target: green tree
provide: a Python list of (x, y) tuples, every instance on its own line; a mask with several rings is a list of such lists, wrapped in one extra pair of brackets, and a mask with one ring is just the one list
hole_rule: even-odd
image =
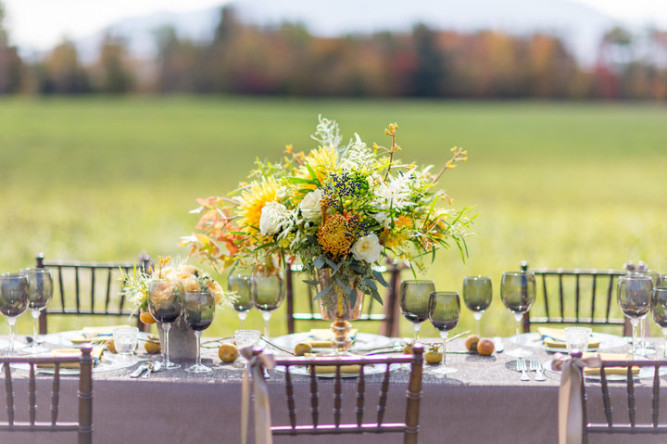
[(4, 6), (0, 1), (0, 94), (14, 93), (19, 90), (21, 83), (23, 64), (16, 47), (10, 45), (9, 38), (9, 34), (5, 26), (5, 11)]
[(45, 74), (44, 83), (39, 89), (45, 93), (68, 94), (77, 94), (90, 92), (90, 84), (88, 73), (79, 61), (77, 49), (70, 40), (64, 39), (47, 57), (44, 63)]
[(107, 34), (103, 40), (100, 49), (100, 54), (97, 62), (95, 68), (97, 80), (97, 88), (102, 92), (112, 94), (121, 94), (129, 92), (132, 88), (134, 83), (134, 76), (129, 64), (127, 51), (125, 43), (122, 39), (113, 37)]

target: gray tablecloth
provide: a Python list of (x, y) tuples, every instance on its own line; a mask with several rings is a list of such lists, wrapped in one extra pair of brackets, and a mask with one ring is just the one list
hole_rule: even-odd
[[(205, 360), (214, 368), (213, 373), (194, 375), (180, 369), (160, 372), (147, 379), (130, 379), (128, 369), (94, 373), (94, 439), (96, 443), (181, 443), (240, 442), (241, 370), (229, 365), (221, 365), (215, 355), (216, 349), (204, 349)], [(559, 374), (548, 372), (546, 382), (531, 382), (520, 382), (515, 358), (503, 353), (487, 357), (464, 354), (447, 354), (448, 364), (458, 371), (443, 378), (435, 377), (428, 365), (424, 372), (420, 422), (420, 443), (556, 443)], [(391, 374), (395, 381), (389, 397), (387, 419), (403, 420), (405, 387), (408, 371), (400, 368)], [(282, 373), (272, 370), (269, 385), (274, 424), (288, 422), (287, 417)], [(0, 432), (0, 442), (22, 442), (74, 442), (73, 434), (10, 435)], [(368, 421), (372, 422), (381, 376), (368, 376), (366, 383)], [(639, 414), (648, 421), (650, 413), (648, 402), (652, 382), (643, 380), (637, 384)], [(299, 415), (309, 415), (308, 387), (305, 378), (295, 384)], [(75, 404), (66, 399), (67, 393), (74, 395), (76, 378), (66, 377), (63, 381), (63, 414), (71, 416), (75, 411)], [(331, 417), (331, 399), (325, 394), (333, 392), (332, 381), (320, 380), (322, 414), (325, 420)], [(40, 416), (48, 418), (48, 396), (50, 376), (40, 376), (40, 387), (45, 394), (40, 395)], [(402, 437), (397, 435), (366, 435), (363, 443), (402, 442)], [(345, 419), (353, 421), (355, 397), (351, 395), (344, 405)], [(331, 442), (325, 438), (283, 439), (276, 442)], [(627, 421), (625, 405), (623, 400), (616, 410), (619, 421)], [(535, 348), (534, 352), (543, 363), (554, 356)], [(463, 341), (457, 340), (449, 346), (449, 351), (463, 351)], [(591, 391), (589, 405), (599, 404), (599, 392)], [(357, 390), (352, 380), (344, 384), (345, 393)], [(627, 437), (612, 441), (605, 437), (603, 442), (627, 442)], [(505, 341), (506, 352), (514, 346)], [(663, 384), (663, 390), (667, 397), (667, 384)], [(654, 442), (665, 442), (663, 437)]]

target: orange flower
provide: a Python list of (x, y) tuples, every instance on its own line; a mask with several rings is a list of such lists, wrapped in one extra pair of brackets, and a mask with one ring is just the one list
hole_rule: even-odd
[(340, 214), (335, 214), (327, 217), (326, 221), (318, 230), (317, 236), (318, 242), (325, 252), (330, 254), (334, 257), (343, 256), (347, 255), (352, 243), (352, 234), (348, 226), (346, 217)]

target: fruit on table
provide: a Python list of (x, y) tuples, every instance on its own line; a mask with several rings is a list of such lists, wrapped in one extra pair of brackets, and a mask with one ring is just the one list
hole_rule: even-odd
[(426, 363), (431, 364), (439, 364), (443, 359), (443, 354), (439, 349), (437, 346), (432, 348), (425, 354), (425, 359)]
[(467, 338), (466, 337), (465, 343), (466, 349), (471, 352), (477, 352), (478, 350), (478, 343), (480, 339), (477, 335), (472, 335)]
[(483, 355), (488, 356), (492, 354), (495, 348), (494, 342), (492, 340), (488, 339), (480, 339), (478, 343), (477, 344), (477, 352), (481, 355)]
[(402, 351), (403, 354), (411, 354), (413, 353), (412, 346), (413, 348), (413, 343), (406, 343)]
[(303, 356), (308, 353), (312, 353), (312, 346), (308, 343), (303, 342), (296, 344), (294, 351), (295, 355), (298, 356)]
[(156, 321), (153, 317), (149, 311), (142, 311), (139, 316), (142, 323), (147, 324), (152, 324), (156, 323)]
[(156, 341), (147, 341), (144, 346), (145, 349), (147, 353), (152, 354), (157, 354), (161, 353), (161, 346), (160, 342)]
[(109, 352), (113, 353), (117, 353), (113, 339), (109, 339), (106, 344), (106, 347)]
[(222, 362), (229, 363), (233, 362), (239, 357), (239, 353), (236, 347), (232, 344), (222, 344), (219, 349), (218, 354), (219, 357)]

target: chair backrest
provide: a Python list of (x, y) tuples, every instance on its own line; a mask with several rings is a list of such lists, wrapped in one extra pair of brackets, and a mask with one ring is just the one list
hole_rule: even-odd
[[(3, 367), (5, 393), (6, 421), (0, 422), (0, 431), (17, 432), (77, 432), (79, 444), (92, 444), (92, 404), (93, 400), (91, 347), (81, 347), (81, 356), (39, 357), (0, 357), (0, 363)], [(80, 367), (77, 396), (78, 400), (78, 413), (76, 421), (65, 421), (59, 420), (60, 391), (60, 365), (78, 363)], [(53, 372), (49, 410), (50, 414), (50, 420), (38, 420), (36, 366), (47, 364), (53, 367)], [(14, 382), (21, 378), (11, 374), (13, 365), (27, 366), (28, 376), (28, 408), (26, 420), (17, 420), (16, 416), (24, 416), (16, 413), (14, 398)]]
[[(393, 263), (386, 266), (379, 267), (375, 270), (382, 274), (387, 284), (386, 292), (382, 306), (372, 297), (365, 297), (364, 299), (361, 317), (358, 321), (380, 322), (379, 334), (392, 337), (399, 337), (399, 290), (401, 278), (401, 271), (407, 267), (403, 264)], [(315, 301), (316, 291), (312, 285), (298, 285), (299, 281), (313, 279), (304, 275), (303, 267), (299, 265), (287, 266), (286, 278), (287, 284), (287, 294), (286, 301), (288, 330), (290, 334), (296, 332), (296, 321), (322, 321), (319, 311), (319, 303)], [(296, 297), (300, 293), (305, 297)]]
[[(46, 334), (48, 330), (47, 325), (47, 315), (86, 315), (128, 317), (132, 315), (135, 310), (120, 292), (121, 288), (120, 274), (121, 270), (126, 273), (132, 273), (134, 267), (141, 268), (147, 272), (150, 266), (150, 258), (146, 255), (142, 255), (137, 263), (127, 262), (111, 262), (105, 263), (70, 261), (47, 261), (41, 252), (36, 257), (36, 267), (51, 270), (53, 279), (54, 293), (50, 304), (41, 314), (39, 324), (40, 334)], [(137, 325), (141, 331), (146, 331), (148, 326), (143, 325), (137, 315)]]
[[(335, 435), (373, 433), (403, 433), (405, 443), (416, 443), (418, 435), (423, 362), (423, 346), (418, 344), (413, 347), (413, 355), (391, 356), (340, 357), (288, 358), (276, 359), (276, 365), (285, 367), (285, 382), (287, 411), (289, 418), (289, 425), (271, 425), (273, 435), (311, 435), (330, 434)], [(410, 364), (410, 372), (405, 399), (405, 420), (401, 422), (385, 422), (385, 415), (390, 385), (399, 384), (390, 377), (392, 365)], [(320, 413), (320, 394), (316, 366), (325, 366), (333, 375), (333, 421), (328, 423), (321, 419), (327, 415)], [(297, 424), (297, 411), (295, 397), (294, 368), (308, 368), (309, 392), (301, 405), (309, 405), (310, 421), (306, 424)], [(380, 369), (382, 377), (375, 416), (369, 421), (363, 421), (366, 410), (366, 383), (369, 376), (364, 375), (364, 369), (371, 367)], [(352, 423), (341, 423), (343, 398), (344, 392), (350, 392), (342, 387), (348, 384), (356, 384), (355, 397), (355, 411), (356, 421)], [(343, 380), (342, 369), (346, 366), (360, 366), (356, 378)], [(278, 406), (278, 402), (271, 405)], [(331, 386), (327, 380), (326, 385)]]
[[(600, 325), (617, 325), (623, 328), (624, 334), (629, 334), (630, 325), (626, 318), (617, 309), (617, 288), (618, 277), (628, 274), (625, 270), (572, 269), (554, 268), (538, 268), (529, 270), (535, 274), (536, 282), (536, 300), (530, 311), (524, 315), (523, 329), (526, 333), (530, 331), (531, 324), (577, 324)], [(528, 262), (521, 263), (521, 270), (528, 270)]]
[[(608, 360), (603, 359), (598, 382), (590, 382), (582, 377), (581, 398), (583, 418), (583, 441), (587, 443), (589, 434), (667, 434), (667, 423), (664, 417), (660, 418), (660, 401), (667, 401), (667, 393), (661, 393), (661, 369), (667, 369), (667, 360), (624, 360), (620, 361)], [(622, 373), (623, 387), (618, 387), (619, 381), (612, 382), (613, 386), (610, 390), (609, 378), (605, 369), (613, 368), (615, 377)], [(600, 390), (600, 403), (592, 404), (591, 399), (594, 392)], [(639, 368), (639, 374), (633, 373), (633, 368)], [(638, 376), (646, 378), (639, 382)], [(604, 420), (600, 419), (604, 412)], [(619, 396), (625, 399), (618, 400)], [(613, 403), (614, 400), (622, 402)]]

